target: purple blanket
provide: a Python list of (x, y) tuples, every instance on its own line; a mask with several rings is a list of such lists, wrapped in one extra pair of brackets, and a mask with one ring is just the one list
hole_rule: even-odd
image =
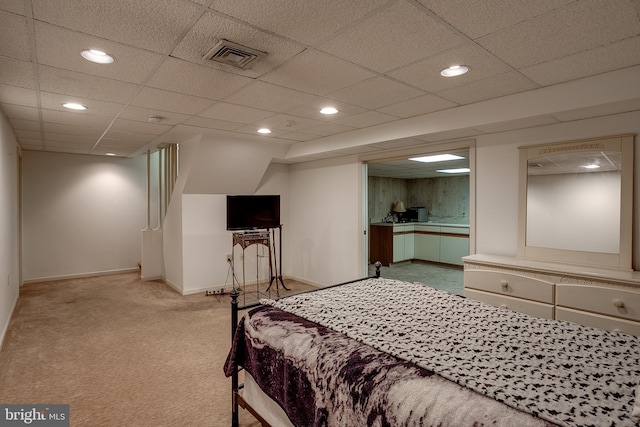
[(260, 388), (281, 406), (295, 426), (421, 426), (425, 425), (476, 426), (546, 426), (553, 425), (529, 414), (519, 411), (445, 379), (432, 372), (377, 350), (334, 331), (273, 307), (264, 306), (253, 310), (241, 320), (230, 352), (224, 367), (226, 376), (230, 376), (235, 366), (242, 366), (253, 376)]

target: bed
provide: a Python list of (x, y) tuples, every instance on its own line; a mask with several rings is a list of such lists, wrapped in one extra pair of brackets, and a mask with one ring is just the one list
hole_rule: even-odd
[[(379, 269), (376, 276), (275, 300), (264, 299), (258, 306), (239, 307), (237, 297), (232, 299), (232, 320), (233, 342), (224, 367), (226, 375), (232, 378), (232, 425), (238, 426), (238, 406), (246, 408), (264, 425), (303, 426), (571, 426), (640, 426), (640, 337), (604, 331), (568, 322), (544, 319), (502, 309), (416, 283), (379, 278)], [(238, 322), (238, 311), (244, 309), (249, 310)]]

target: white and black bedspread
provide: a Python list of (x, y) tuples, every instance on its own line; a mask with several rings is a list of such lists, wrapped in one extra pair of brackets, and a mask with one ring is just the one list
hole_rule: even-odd
[(489, 426), (502, 427), (547, 427), (555, 425), (505, 405), (447, 380), (436, 374), (349, 338), (345, 335), (292, 314), (270, 306), (263, 306), (248, 313), (239, 323), (232, 348), (225, 364), (225, 373), (229, 377), (238, 364), (250, 373), (261, 389), (282, 407), (294, 425), (300, 427), (415, 427), (438, 426), (473, 427)]
[[(571, 323), (538, 318), (498, 308), (431, 288), (423, 284), (403, 282), (386, 279), (370, 279), (349, 284), (284, 298), (278, 301), (266, 300), (261, 302), (303, 318), (418, 366), (509, 406), (560, 425), (577, 426), (638, 426), (640, 419), (631, 416), (636, 388), (640, 383), (640, 338), (629, 335), (603, 331)], [(294, 363), (339, 363), (329, 361), (312, 346), (317, 344), (311, 336), (293, 344), (297, 347), (283, 350), (291, 356)], [(264, 344), (267, 338), (258, 331), (251, 338), (254, 346)], [(265, 334), (286, 336), (288, 332), (281, 326)], [(358, 391), (360, 399), (368, 399), (376, 390)], [(423, 397), (409, 394), (404, 398), (418, 400)], [(307, 369), (296, 365), (295, 370)], [(325, 351), (336, 352), (332, 347)], [(318, 377), (317, 382), (327, 381)]]

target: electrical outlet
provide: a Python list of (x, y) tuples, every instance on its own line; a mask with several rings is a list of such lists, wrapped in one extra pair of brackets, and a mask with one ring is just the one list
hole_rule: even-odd
[(226, 256), (226, 260), (227, 262), (231, 262), (232, 260), (232, 254), (227, 254)]

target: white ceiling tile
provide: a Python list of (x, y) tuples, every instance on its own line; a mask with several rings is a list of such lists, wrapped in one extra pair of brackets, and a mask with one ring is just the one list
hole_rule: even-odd
[[(163, 60), (164, 56), (150, 51), (132, 47), (104, 39), (36, 21), (36, 44), (39, 63), (58, 68), (88, 74), (92, 74), (110, 79), (140, 84), (145, 81), (152, 72)], [(95, 49), (111, 54), (117, 60), (110, 64), (96, 64), (86, 60), (80, 55), (82, 50)]]
[(477, 126), (476, 129), (486, 133), (493, 133), (526, 128), (532, 128), (532, 127), (548, 125), (557, 123), (560, 121), (552, 116), (538, 116), (540, 117), (535, 117), (499, 123), (491, 125)]
[[(100, 135), (99, 134), (97, 138), (91, 135), (85, 135), (74, 133), (64, 133), (46, 132), (45, 130), (45, 140), (47, 144), (51, 143), (55, 141), (63, 144), (67, 142), (71, 144), (79, 144), (85, 146), (92, 146), (97, 142)], [(68, 145), (60, 145), (63, 146), (70, 146)]]
[(309, 119), (283, 114), (276, 114), (267, 118), (261, 119), (253, 123), (255, 126), (264, 127), (274, 130), (273, 129), (283, 130), (289, 132), (297, 132), (313, 126), (321, 125), (321, 122)]
[(310, 126), (304, 129), (304, 133), (314, 134), (320, 136), (327, 136), (354, 130), (354, 127), (347, 126), (335, 123), (326, 123), (328, 124)]
[(288, 133), (284, 133), (279, 136), (280, 138), (299, 142), (306, 141), (314, 139), (315, 139), (319, 136), (300, 132), (286, 132)]
[(32, 89), (36, 88), (36, 84), (33, 66), (32, 62), (23, 61), (2, 57), (0, 55), (0, 80), (0, 84), (4, 84)]
[(482, 80), (472, 82), (468, 85), (446, 89), (437, 93), (440, 96), (462, 105), (481, 101), (501, 96), (522, 92), (528, 90), (537, 88), (538, 86), (520, 74), (515, 72), (510, 72)]
[(100, 142), (100, 146), (103, 147), (108, 145), (121, 147), (126, 146), (133, 146), (137, 147), (156, 138), (157, 135), (146, 133), (140, 133), (129, 131), (123, 131), (110, 129), (104, 136)]
[(461, 30), (464, 34), (472, 39), (489, 34), (556, 9), (561, 8), (575, 0), (488, 0), (477, 2), (471, 2), (467, 0), (450, 0), (446, 1), (436, 0), (416, 0), (448, 23)]
[(8, 118), (13, 119), (11, 118), (33, 121), (39, 121), (39, 110), (34, 107), (29, 107), (10, 104), (4, 104), (3, 107), (6, 114)]
[(128, 120), (124, 119), (117, 119), (113, 124), (110, 129), (114, 131), (122, 131), (139, 133), (155, 135), (158, 135), (167, 131), (170, 129), (170, 125), (152, 123)]
[(598, 0), (581, 0), (566, 7), (530, 20), (491, 35), (478, 39), (478, 43), (517, 69), (521, 68), (602, 46), (640, 34), (640, 21), (633, 3), (629, 1), (616, 1), (614, 6), (609, 2)]
[(60, 134), (79, 135), (93, 137), (97, 140), (104, 132), (105, 127), (91, 127), (72, 125), (56, 123), (44, 122), (43, 127), (45, 132), (50, 133)]
[(199, 116), (221, 120), (239, 122), (249, 124), (273, 115), (275, 113), (250, 107), (220, 102), (219, 102), (198, 114)]
[(130, 105), (141, 107), (151, 108), (183, 114), (192, 115), (196, 114), (204, 110), (212, 104), (211, 100), (203, 98), (176, 93), (153, 88), (144, 87), (136, 96), (132, 101)]
[(438, 111), (457, 106), (457, 104), (451, 101), (435, 95), (428, 94), (397, 103), (386, 107), (380, 108), (379, 111), (398, 117), (405, 118), (412, 117), (433, 112)]
[[(202, 16), (172, 52), (172, 56), (232, 73), (244, 75), (250, 77), (258, 77), (276, 67), (304, 50), (303, 46), (260, 30), (225, 16), (209, 11)], [(203, 59), (204, 55), (208, 53), (222, 38), (256, 50), (267, 53), (266, 57), (260, 59), (246, 69), (242, 69), (208, 60)]]
[(136, 85), (129, 83), (109, 79), (47, 66), (39, 66), (40, 89), (44, 91), (68, 95), (70, 102), (74, 96), (84, 98), (100, 100), (118, 103), (126, 103), (136, 91)]
[[(110, 102), (105, 102), (79, 97), (73, 97), (72, 101), (79, 103), (88, 107), (85, 111), (93, 115), (114, 117), (124, 108), (124, 105)], [(41, 108), (52, 110), (69, 111), (62, 105), (70, 100), (69, 96), (56, 93), (44, 92), (40, 92)]]
[(134, 1), (104, 0), (97, 2), (82, 0), (70, 0), (59, 2), (47, 0), (32, 0), (33, 14), (35, 19), (96, 36), (156, 52), (167, 53), (191, 23), (201, 12), (201, 8), (194, 4), (178, 0), (138, 0)]
[(376, 125), (393, 121), (398, 119), (398, 117), (386, 114), (381, 113), (376, 111), (367, 111), (367, 112), (356, 114), (340, 119), (338, 118), (335, 122), (338, 124), (355, 128), (362, 128)]
[(37, 107), (37, 97), (34, 90), (2, 84), (0, 84), (0, 98), (3, 104), (10, 104), (31, 107)]
[(211, 8), (288, 38), (300, 41), (308, 45), (312, 45), (334, 34), (347, 25), (361, 18), (386, 2), (386, 0), (351, 0), (347, 2), (340, 0), (310, 1), (288, 0), (263, 0), (257, 3), (251, 0), (216, 0)]
[(119, 118), (144, 122), (149, 121), (149, 117), (153, 116), (161, 118), (161, 123), (165, 125), (173, 125), (181, 123), (188, 119), (189, 115), (172, 112), (151, 108), (147, 108), (132, 106), (128, 106), (119, 116)]
[(112, 120), (108, 117), (95, 116), (90, 114), (85, 111), (72, 111), (68, 112), (52, 110), (42, 109), (42, 114), (44, 123), (52, 123), (72, 125), (78, 126), (99, 128), (106, 129)]
[(24, 0), (3, 0), (0, 4), (0, 10), (4, 10), (13, 13), (25, 16)]
[[(442, 53), (390, 72), (389, 76), (430, 92), (434, 92), (452, 87), (464, 85), (470, 82), (513, 70), (511, 68), (483, 50), (472, 44), (464, 44)], [(471, 68), (468, 73), (455, 77), (444, 77), (440, 75), (440, 71), (452, 65), (466, 65)]]
[(40, 138), (41, 134), (40, 130), (38, 129), (34, 130), (15, 128), (16, 136), (19, 138), (35, 139)]
[(354, 64), (325, 53), (313, 50), (307, 50), (278, 68), (278, 72), (265, 75), (261, 80), (318, 95), (324, 95), (372, 77), (376, 74)]
[(212, 129), (216, 129), (229, 131), (233, 131), (245, 126), (245, 123), (236, 122), (203, 117), (193, 117), (185, 122), (185, 125), (194, 126)]
[(387, 8), (381, 10), (354, 26), (341, 33), (333, 39), (319, 45), (319, 49), (381, 73), (404, 66), (417, 60), (451, 48), (463, 42), (462, 38), (412, 4), (401, 1), (392, 4)]
[(252, 84), (241, 89), (224, 100), (228, 102), (265, 110), (277, 112), (284, 112), (296, 106), (306, 104), (315, 99), (315, 96), (291, 89), (266, 83), (257, 81)]
[(21, 147), (25, 150), (40, 151), (44, 150), (43, 144), (41, 140), (20, 139), (20, 143)]
[(342, 90), (330, 94), (329, 97), (347, 103), (351, 103), (365, 108), (374, 109), (382, 107), (402, 101), (408, 98), (420, 96), (425, 93), (394, 80), (384, 77), (375, 77)]
[(559, 113), (555, 113), (554, 117), (562, 121), (569, 121), (601, 116), (616, 114), (627, 112), (640, 110), (640, 99), (633, 99), (626, 101), (600, 105), (600, 106), (585, 108)]
[(640, 36), (631, 38), (602, 47), (581, 52), (561, 58), (524, 68), (519, 71), (538, 84), (545, 86), (576, 79), (591, 75), (628, 67), (640, 63)]
[(21, 129), (24, 130), (36, 131), (40, 131), (40, 121), (36, 120), (29, 120), (13, 118), (8, 119), (16, 131)]
[(209, 67), (204, 66), (173, 58), (168, 58), (160, 67), (148, 83), (149, 86), (170, 91), (206, 98), (220, 100), (237, 90), (253, 81), (253, 79), (235, 74), (229, 73)]
[(11, 58), (27, 61), (31, 60), (31, 52), (28, 33), (27, 22), (25, 17), (2, 11), (0, 11), (0, 40), (5, 40), (6, 42), (0, 44), (0, 56), (5, 56)]
[[(315, 98), (308, 103), (301, 105), (286, 111), (286, 113), (315, 120), (331, 122), (336, 119), (362, 113), (367, 111), (365, 108), (325, 98)], [(320, 110), (325, 107), (334, 107), (340, 111), (335, 115), (327, 115), (320, 113)]]

